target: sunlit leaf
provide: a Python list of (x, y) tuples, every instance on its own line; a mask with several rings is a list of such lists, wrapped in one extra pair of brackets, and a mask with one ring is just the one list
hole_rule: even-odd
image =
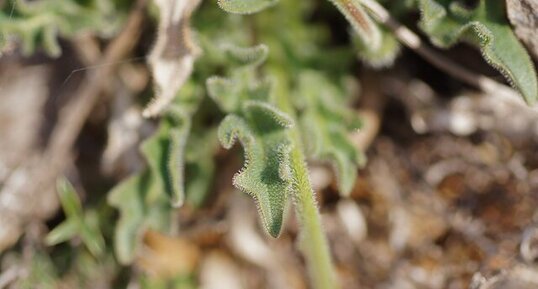
[(219, 138), (224, 148), (231, 148), (237, 138), (245, 150), (245, 167), (234, 176), (233, 184), (248, 193), (256, 200), (263, 225), (268, 233), (274, 237), (278, 236), (282, 227), (283, 217), (289, 192), (292, 188), (291, 171), (289, 159), (289, 154), (291, 150), (291, 140), (286, 130), (293, 125), (293, 121), (283, 113), (266, 103), (254, 102), (247, 102), (244, 108), (244, 117), (236, 115), (229, 115), (223, 120), (219, 129)]

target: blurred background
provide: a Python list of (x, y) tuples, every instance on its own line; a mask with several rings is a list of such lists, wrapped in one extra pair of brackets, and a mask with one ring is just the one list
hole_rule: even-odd
[[(220, 10), (215, 1), (180, 0), (193, 7), (174, 31), (159, 25), (159, 1), (95, 0), (0, 0), (0, 243), (0, 288), (199, 288), (203, 289), (276, 288), (310, 289), (303, 258), (296, 247), (298, 225), (290, 209), (280, 238), (272, 239), (261, 228), (254, 201), (231, 185), (232, 176), (241, 166), (240, 149), (224, 150), (217, 144), (215, 129), (222, 116), (205, 92), (205, 79), (226, 70), (217, 50), (223, 44), (251, 45), (264, 42), (269, 47), (268, 68), (280, 67), (287, 81), (307, 70), (323, 71), (329, 83), (337, 83), (349, 104), (362, 119), (365, 127), (349, 136), (368, 158), (348, 199), (339, 196), (331, 168), (319, 163), (309, 163), (311, 176), (337, 272), (344, 288), (417, 289), (523, 289), (538, 288), (538, 210), (538, 112), (517, 101), (480, 92), (436, 68), (409, 49), (398, 47), (381, 64), (361, 61), (358, 45), (345, 18), (329, 2), (320, 0), (284, 1), (258, 14), (243, 16), (232, 15)], [(199, 95), (201, 110), (196, 112), (195, 136), (186, 160), (187, 203), (180, 209), (152, 207), (132, 196), (113, 201), (109, 192), (132, 175), (142, 174), (148, 165), (138, 146), (159, 129), (159, 118), (143, 118), (142, 111), (155, 94), (155, 84), (147, 61), (157, 38), (168, 31), (176, 32), (167, 41), (178, 41), (178, 56), (193, 55), (192, 73), (180, 91), (185, 95)], [(537, 10), (522, 7), (538, 6), (534, 0), (508, 4), (512, 10), (514, 28), (534, 58), (537, 54)], [(504, 79), (483, 60), (479, 50), (465, 43), (446, 50), (437, 50), (452, 61), (503, 83)], [(403, 1), (381, 1), (403, 23), (417, 32), (418, 11), (401, 8)], [(123, 228), (130, 234), (125, 244), (136, 246), (131, 260), (119, 259), (113, 233)], [(163, 212), (168, 212), (170, 230), (166, 233), (151, 224)], [(129, 223), (147, 213), (149, 222)]]

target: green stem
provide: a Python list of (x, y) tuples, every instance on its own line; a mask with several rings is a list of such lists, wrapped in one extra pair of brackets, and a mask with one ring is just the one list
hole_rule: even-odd
[[(312, 284), (316, 289), (333, 289), (339, 287), (336, 282), (327, 240), (322, 228), (321, 220), (316, 203), (314, 193), (311, 187), (307, 168), (304, 160), (304, 156), (299, 146), (295, 147), (291, 153), (294, 178), (294, 190), (293, 197), (297, 216), (301, 225), (301, 232), (299, 245), (306, 259)], [(296, 136), (299, 133), (294, 128)]]
[[(300, 227), (300, 234), (299, 247), (305, 257), (312, 285), (315, 289), (336, 289), (340, 287), (336, 281), (335, 274), (326, 236), (323, 230), (314, 192), (310, 182), (308, 170), (303, 152), (302, 140), (297, 125), (290, 132), (294, 143), (296, 144), (291, 152), (291, 160), (294, 180), (292, 197)], [(286, 79), (280, 70), (276, 69), (275, 74), (278, 79), (275, 89), (275, 101), (278, 107), (291, 115), (296, 119), (292, 104), (289, 99)]]

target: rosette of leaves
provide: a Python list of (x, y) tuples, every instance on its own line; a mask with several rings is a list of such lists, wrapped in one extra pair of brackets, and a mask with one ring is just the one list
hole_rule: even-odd
[(229, 59), (240, 67), (234, 69), (231, 78), (212, 77), (207, 80), (207, 89), (210, 95), (222, 111), (228, 113), (219, 126), (218, 136), (221, 143), (225, 148), (230, 149), (238, 139), (244, 149), (245, 155), (245, 165), (233, 178), (233, 185), (255, 198), (262, 223), (268, 234), (274, 237), (278, 236), (281, 230), (288, 197), (292, 188), (291, 167), (289, 156), (293, 142), (288, 131), (294, 124), (294, 120), (273, 105), (271, 99), (271, 85), (269, 81), (256, 81), (256, 67), (264, 61), (267, 56), (268, 49), (264, 44), (249, 48), (228, 46), (224, 50)]
[(475, 8), (464, 7), (459, 1), (443, 0), (418, 0), (421, 16), (420, 27), (427, 33), (434, 44), (444, 48), (449, 47), (461, 40), (467, 41), (480, 47), (483, 56), (486, 61), (504, 75), (513, 87), (517, 89), (529, 104), (535, 103), (538, 98), (538, 83), (535, 70), (531, 60), (527, 52), (514, 34), (505, 15), (505, 1), (491, 0), (480, 0)]
[(299, 78), (296, 94), (298, 98), (297, 105), (300, 111), (299, 118), (301, 125), (307, 151), (310, 159), (331, 163), (334, 169), (340, 193), (344, 195), (349, 194), (356, 180), (358, 167), (364, 163), (364, 155), (356, 149), (347, 134), (360, 128), (361, 122), (356, 112), (349, 108), (343, 90), (337, 87), (321, 72), (307, 70), (302, 72)]
[(97, 0), (82, 1), (64, 0), (43, 0), (39, 1), (17, 0), (2, 1), (0, 9), (0, 50), (4, 49), (8, 42), (19, 40), (21, 44), (23, 55), (29, 55), (39, 48), (43, 48), (49, 56), (57, 57), (62, 53), (58, 41), (59, 36), (68, 38), (82, 32), (90, 32), (105, 35), (110, 35), (118, 28), (122, 18), (122, 11), (117, 8), (126, 8), (124, 4), (119, 1)]

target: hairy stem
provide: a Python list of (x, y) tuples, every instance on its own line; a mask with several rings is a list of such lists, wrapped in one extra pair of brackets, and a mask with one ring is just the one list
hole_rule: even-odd
[[(303, 153), (299, 147), (295, 147), (291, 153), (294, 181), (293, 199), (297, 216), (301, 225), (301, 234), (299, 244), (301, 250), (305, 256), (311, 280), (312, 286), (318, 289), (331, 289), (338, 288), (335, 278), (332, 261), (328, 247), (327, 240), (322, 228), (321, 220), (316, 203), (314, 193), (311, 187), (307, 168), (304, 159)], [(294, 128), (294, 133), (297, 137), (298, 133)]]
[[(291, 152), (291, 157), (293, 181), (293, 192), (291, 197), (293, 200), (297, 217), (300, 225), (300, 232), (299, 247), (306, 259), (312, 287), (318, 289), (336, 289), (340, 287), (336, 281), (335, 274), (326, 236), (323, 230), (320, 216), (314, 193), (311, 184), (303, 150), (302, 141), (297, 126), (290, 130), (295, 144)], [(276, 87), (277, 102), (277, 106), (284, 111), (295, 117), (294, 111), (286, 87), (286, 77), (279, 77)], [(275, 75), (281, 75), (281, 73), (275, 73)]]

